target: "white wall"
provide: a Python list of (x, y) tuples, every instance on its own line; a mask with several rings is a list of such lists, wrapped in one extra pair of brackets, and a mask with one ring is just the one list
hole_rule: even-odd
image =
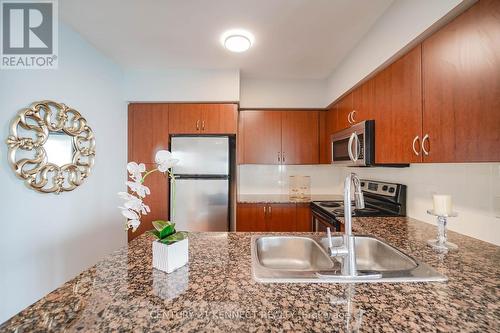
[(432, 193), (452, 194), (456, 210), (460, 216), (450, 219), (449, 228), (457, 232), (495, 244), (500, 246), (500, 163), (471, 163), (469, 164), (413, 164), (408, 168), (352, 168), (320, 165), (316, 166), (258, 166), (244, 165), (239, 167), (239, 193), (251, 194), (266, 193), (272, 194), (283, 193), (288, 193), (288, 175), (311, 175), (311, 194), (342, 194), (344, 177), (350, 172), (355, 172), (364, 178), (406, 184), (408, 188), (407, 207), (407, 216), (429, 223), (435, 223), (435, 218), (425, 212), (432, 207)]
[(185, 69), (170, 69), (172, 70), (150, 71), (126, 70), (124, 74), (123, 86), (124, 96), (125, 100), (139, 102), (139, 101), (160, 102), (197, 102), (201, 101), (208, 102), (235, 102), (240, 100), (239, 70), (207, 70)]
[(345, 58), (328, 79), (324, 102), (324, 106), (327, 106), (367, 76), (389, 60), (397, 53), (438, 21), (449, 12), (459, 5), (465, 7), (469, 6), (476, 0), (397, 0), (389, 7), (357, 45)]
[[(0, 135), (2, 142), (0, 146), (0, 196), (1, 200), (0, 219), (0, 323), (45, 295), (85, 269), (113, 250), (126, 244), (126, 234), (123, 230), (123, 221), (117, 208), (119, 202), (115, 193), (124, 189), (126, 157), (126, 105), (120, 92), (121, 70), (100, 54), (77, 34), (65, 25), (61, 23), (59, 34), (59, 70), (0, 70)], [(38, 193), (29, 189), (12, 172), (6, 158), (7, 146), (3, 143), (9, 132), (8, 127), (16, 112), (34, 102), (43, 99), (50, 99), (64, 103), (80, 111), (94, 131), (96, 139), (96, 158), (93, 172), (83, 185), (73, 191), (59, 195)]]
[(241, 78), (240, 108), (323, 108), (326, 89), (326, 80), (316, 80), (312, 79), (306, 80), (275, 80), (247, 78)]

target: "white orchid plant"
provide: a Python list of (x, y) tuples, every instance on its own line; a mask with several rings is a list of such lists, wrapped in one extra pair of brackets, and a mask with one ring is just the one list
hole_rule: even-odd
[[(147, 171), (144, 163), (128, 162), (127, 169), (130, 179), (126, 183), (131, 193), (123, 192), (118, 192), (119, 197), (125, 200), (123, 206), (119, 207), (123, 216), (127, 219), (126, 230), (131, 229), (135, 233), (141, 222), (141, 217), (148, 214), (150, 211), (149, 205), (144, 204), (143, 199), (150, 194), (150, 189), (144, 183), (147, 177), (154, 172), (161, 172), (168, 175), (171, 180), (172, 192), (172, 201), (175, 200), (175, 177), (172, 171), (172, 167), (180, 161), (173, 158), (171, 153), (165, 150), (161, 150), (156, 153), (155, 158), (156, 168), (149, 171)], [(168, 244), (185, 238), (186, 233), (182, 232), (176, 232), (174, 223), (168, 221), (158, 220), (153, 222), (154, 229), (149, 232), (162, 242)]]

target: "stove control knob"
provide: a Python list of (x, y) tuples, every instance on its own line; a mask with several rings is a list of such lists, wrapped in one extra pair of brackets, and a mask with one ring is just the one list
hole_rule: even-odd
[(394, 193), (395, 192), (395, 188), (394, 187), (390, 187), (392, 188), (389, 188), (389, 193)]
[(388, 186), (386, 185), (385, 184), (382, 188), (383, 191), (387, 191), (388, 190)]

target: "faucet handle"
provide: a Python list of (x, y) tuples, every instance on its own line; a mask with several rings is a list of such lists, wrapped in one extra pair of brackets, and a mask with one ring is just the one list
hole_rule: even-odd
[(327, 227), (327, 233), (329, 248), (331, 249), (333, 248), (333, 244), (332, 239), (330, 227)]
[(363, 209), (365, 208), (364, 197), (362, 191), (355, 191), (354, 193), (355, 205), (357, 209)]

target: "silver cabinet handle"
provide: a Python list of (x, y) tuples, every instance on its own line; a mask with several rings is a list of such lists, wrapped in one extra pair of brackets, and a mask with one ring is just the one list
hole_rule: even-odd
[(267, 213), (267, 207), (265, 206), (263, 208), (265, 216)]
[(196, 122), (196, 130), (199, 130), (200, 129), (200, 125), (199, 127), (200, 124), (200, 122), (198, 119)]
[(356, 110), (353, 110), (351, 113), (351, 118), (352, 124), (355, 124), (356, 122), (354, 116), (355, 118)]
[(278, 162), (282, 161), (281, 160), (281, 153), (279, 152), (276, 154), (278, 155), (277, 159), (278, 157)]
[(429, 135), (427, 134), (423, 137), (421, 145), (422, 149), (423, 152), (425, 156), (428, 156), (429, 154), (429, 150), (428, 152), (425, 148), (425, 142), (429, 140)]
[(285, 162), (285, 154), (286, 153), (282, 152), (282, 161)]
[(268, 207), (269, 215), (272, 216), (272, 207), (270, 204)]
[(348, 119), (349, 124), (352, 124), (351, 116), (352, 114), (352, 110), (348, 115), (347, 117)]
[(420, 152), (416, 150), (415, 145), (418, 140), (419, 140), (419, 136), (417, 136), (413, 139), (412, 148), (416, 156), (419, 156)]
[(202, 124), (202, 130), (205, 130), (205, 122), (203, 119)]

